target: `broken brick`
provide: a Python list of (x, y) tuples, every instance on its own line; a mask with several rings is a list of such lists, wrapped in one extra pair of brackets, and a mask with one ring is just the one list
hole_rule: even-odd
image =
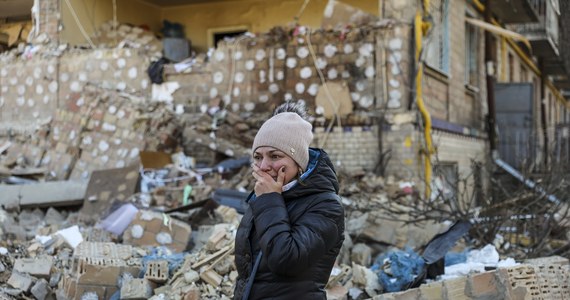
[(16, 272), (12, 272), (12, 273), (7, 283), (14, 288), (19, 289), (25, 292), (27, 292), (32, 284), (32, 279), (30, 276)]
[(157, 260), (148, 262), (147, 267), (146, 273), (145, 273), (144, 277), (149, 280), (158, 283), (163, 283), (167, 281), (169, 276), (169, 271), (168, 267), (169, 267), (168, 261), (164, 260)]
[(149, 299), (152, 295), (154, 287), (150, 281), (145, 278), (129, 278), (124, 280), (120, 291), (121, 295), (121, 299), (132, 300), (145, 299)]
[(36, 277), (49, 278), (51, 270), (53, 264), (53, 260), (49, 257), (36, 258), (38, 259), (30, 258), (25, 258), (17, 259), (14, 265), (14, 270), (18, 272), (23, 273), (29, 274)]
[(41, 279), (36, 282), (34, 286), (32, 287), (31, 292), (37, 300), (44, 300), (50, 292), (50, 288), (49, 288), (47, 280), (43, 279)]

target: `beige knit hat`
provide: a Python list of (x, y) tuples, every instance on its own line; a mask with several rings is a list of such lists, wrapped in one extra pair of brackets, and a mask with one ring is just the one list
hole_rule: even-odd
[(312, 125), (297, 114), (293, 112), (282, 112), (265, 121), (259, 130), (255, 137), (252, 148), (253, 153), (256, 149), (263, 146), (269, 146), (277, 149), (283, 152), (289, 156), (305, 171), (308, 165), (309, 159), (309, 146), (313, 138)]

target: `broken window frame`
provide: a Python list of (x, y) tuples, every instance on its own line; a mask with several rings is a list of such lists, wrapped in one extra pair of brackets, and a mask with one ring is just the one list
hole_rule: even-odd
[(470, 87), (479, 87), (479, 59), (480, 55), (479, 46), (480, 45), (479, 40), (480, 38), (479, 29), (475, 26), (466, 22), (465, 25), (465, 84)]
[(428, 66), (449, 76), (450, 55), (449, 26), (449, 0), (436, 0), (430, 2), (430, 12), (433, 22), (433, 27), (431, 31), (429, 41), (426, 47), (426, 56), (425, 61)]
[(232, 34), (241, 31), (245, 32), (244, 33), (249, 31), (250, 29), (248, 25), (236, 25), (234, 26), (218, 27), (212, 28), (208, 28), (207, 31), (207, 36), (208, 48), (217, 48), (215, 37), (217, 35), (226, 33), (228, 34)]

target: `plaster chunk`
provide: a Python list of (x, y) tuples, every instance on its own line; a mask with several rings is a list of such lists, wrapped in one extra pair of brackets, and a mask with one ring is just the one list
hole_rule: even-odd
[(128, 72), (128, 77), (132, 79), (135, 79), (138, 75), (138, 71), (136, 67), (131, 67)]
[(34, 78), (38, 79), (41, 78), (42, 72), (41, 68), (37, 67), (35, 68), (34, 69), (33, 74)]
[(400, 69), (398, 65), (393, 65), (391, 68), (391, 73), (396, 76), (400, 74), (401, 70), (400, 72)]
[(375, 75), (375, 70), (373, 66), (368, 66), (365, 70), (365, 76), (368, 78), (373, 78)]
[(358, 67), (362, 67), (366, 62), (365, 58), (361, 56), (360, 56), (356, 59), (355, 64)]
[(244, 81), (245, 75), (241, 72), (237, 72), (235, 75), (235, 82), (240, 83)]
[(315, 96), (317, 95), (319, 89), (319, 85), (315, 83), (312, 83), (309, 87), (307, 91), (310, 95)]
[(126, 66), (126, 60), (123, 58), (119, 58), (116, 63), (117, 63), (118, 68), (122, 69), (123, 68)]
[(213, 79), (214, 83), (219, 84), (223, 81), (224, 76), (221, 71), (220, 73), (219, 71), (215, 73), (214, 72)]
[(302, 82), (298, 82), (295, 86), (295, 91), (299, 94), (300, 94), (304, 93), (305, 89), (305, 85)]
[(391, 90), (389, 93), (389, 95), (391, 99), (400, 100), (402, 96), (400, 91), (398, 90)]
[(269, 91), (273, 94), (277, 94), (275, 93), (279, 92), (279, 86), (276, 84), (274, 83), (269, 86)]
[(70, 86), (70, 89), (74, 92), (80, 92), (81, 90), (81, 84), (78, 82), (77, 81), (73, 81)]
[(220, 62), (221, 61), (223, 61), (225, 57), (225, 53), (221, 51), (216, 51), (215, 56), (216, 60)]
[(327, 65), (328, 64), (326, 59), (322, 58), (323, 57), (318, 57), (316, 61), (316, 67), (319, 69), (324, 69)]
[(286, 55), (286, 53), (285, 49), (281, 48), (279, 48), (278, 50), (277, 48), (276, 54), (276, 58), (280, 60), (281, 60), (285, 59)]
[(100, 141), (98, 147), (101, 151), (107, 151), (109, 148), (109, 144), (105, 141)]
[(245, 66), (246, 70), (250, 71), (254, 69), (255, 65), (255, 62), (252, 60), (248, 60), (247, 62), (246, 60)]
[(266, 54), (266, 53), (264, 49), (261, 49), (257, 50), (257, 51), (255, 55), (256, 60), (259, 61), (263, 60), (265, 58)]
[(141, 79), (141, 88), (144, 89), (148, 88), (149, 82), (147, 79), (143, 79), (142, 81)]
[(58, 85), (57, 81), (53, 81), (51, 82), (50, 82), (48, 86), (48, 90), (52, 93), (56, 93), (58, 89)]
[(403, 45), (403, 43), (402, 39), (398, 38), (394, 38), (389, 41), (389, 49), (392, 50), (401, 50)]
[(302, 79), (306, 79), (312, 76), (312, 71), (310, 67), (303, 67), (300, 72), (300, 76)]
[(67, 73), (62, 73), (60, 76), (60, 80), (63, 82), (65, 82), (69, 81), (69, 74)]
[(399, 81), (394, 79), (390, 79), (389, 82), (390, 86), (394, 88), (398, 88), (400, 86), (400, 82)]
[(80, 72), (78, 76), (79, 81), (84, 82), (86, 82), (88, 79), (87, 74), (84, 72)]
[(324, 49), (324, 53), (326, 57), (330, 58), (334, 56), (335, 55), (337, 51), (337, 47), (331, 44), (327, 44)]
[(370, 57), (372, 54), (374, 50), (373, 44), (367, 43), (363, 45), (359, 48), (359, 54), (365, 57)]
[(306, 46), (305, 48), (304, 46), (298, 48), (296, 53), (298, 57), (302, 59), (307, 57), (309, 55), (309, 51)]
[(287, 58), (286, 62), (286, 66), (291, 69), (296, 67), (297, 65), (297, 60), (295, 58), (291, 57)]
[(247, 111), (251, 111), (255, 108), (255, 104), (253, 102), (249, 102), (244, 104), (244, 109)]
[(338, 76), (338, 72), (335, 68), (331, 68), (327, 73), (328, 78), (332, 80), (336, 79)]

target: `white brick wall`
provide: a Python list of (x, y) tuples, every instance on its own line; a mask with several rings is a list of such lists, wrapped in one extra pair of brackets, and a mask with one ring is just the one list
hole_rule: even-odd
[(334, 127), (332, 131), (327, 133), (325, 127), (315, 127), (314, 142), (312, 146), (317, 147), (322, 147), (329, 155), (337, 168), (343, 168), (348, 171), (363, 170), (373, 170), (377, 163), (380, 154), (378, 144), (378, 126), (355, 126), (353, 127)]

